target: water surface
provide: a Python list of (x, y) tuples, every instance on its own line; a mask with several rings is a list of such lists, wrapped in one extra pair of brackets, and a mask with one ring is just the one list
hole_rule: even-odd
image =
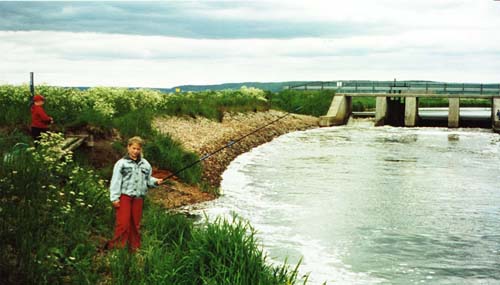
[(233, 212), (250, 221), (259, 233), (259, 237), (272, 260), (279, 262), (288, 257), (289, 262), (295, 263), (302, 257), (301, 274), (310, 273), (310, 284), (373, 284), (500, 284), (500, 152), (500, 137), (488, 130), (468, 129), (373, 127), (370, 121), (361, 120), (349, 126), (326, 128), (288, 134), (238, 157), (223, 175), (222, 189), (225, 193), (220, 199), (201, 205), (201, 210), (207, 212), (209, 216), (228, 215)]

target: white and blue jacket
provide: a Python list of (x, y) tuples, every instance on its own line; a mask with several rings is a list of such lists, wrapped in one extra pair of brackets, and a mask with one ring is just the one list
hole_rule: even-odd
[(152, 167), (146, 159), (140, 157), (134, 161), (129, 156), (125, 156), (116, 162), (113, 171), (113, 173), (110, 185), (110, 200), (113, 201), (119, 200), (121, 194), (123, 194), (134, 197), (144, 197), (149, 187), (157, 187), (156, 183), (157, 179), (151, 176), (152, 174)]

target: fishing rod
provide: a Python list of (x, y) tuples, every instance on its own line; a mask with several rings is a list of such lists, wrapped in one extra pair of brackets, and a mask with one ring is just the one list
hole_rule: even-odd
[[(249, 133), (238, 138), (239, 139), (229, 141), (227, 144), (212, 152), (204, 155), (199, 159), (186, 166), (164, 178), (163, 177), (163, 182), (159, 185), (166, 183), (168, 179), (173, 177), (177, 175), (183, 171), (205, 160), (210, 157), (227, 148), (239, 142), (245, 138), (272, 124), (282, 119), (291, 114), (293, 113), (291, 112), (286, 113), (288, 114), (283, 115), (272, 121), (256, 129)], [(296, 108), (295, 107), (294, 112), (295, 112), (299, 111), (302, 107), (300, 106)]]

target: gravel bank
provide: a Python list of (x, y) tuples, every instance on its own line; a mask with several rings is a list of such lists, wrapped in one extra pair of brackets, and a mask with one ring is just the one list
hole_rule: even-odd
[[(226, 113), (221, 122), (217, 122), (203, 118), (177, 117), (159, 117), (154, 120), (153, 126), (163, 133), (168, 133), (175, 139), (181, 142), (185, 148), (201, 155), (210, 153), (225, 145), (229, 142), (247, 134), (262, 126), (267, 124), (288, 113), (271, 110), (264, 112), (242, 113)], [(203, 180), (207, 182), (214, 187), (219, 187), (222, 174), (230, 163), (239, 155), (248, 151), (257, 146), (270, 141), (274, 138), (290, 132), (318, 127), (318, 118), (304, 115), (291, 114), (233, 145), (203, 161)], [(208, 196), (204, 193), (196, 198), (196, 191), (191, 188), (189, 192), (181, 195), (174, 193), (178, 187), (174, 187), (163, 193), (172, 193), (171, 197), (165, 197), (168, 207), (175, 207), (213, 199), (214, 195)], [(187, 203), (176, 202), (174, 196), (184, 197)], [(152, 193), (154, 198), (156, 193)]]

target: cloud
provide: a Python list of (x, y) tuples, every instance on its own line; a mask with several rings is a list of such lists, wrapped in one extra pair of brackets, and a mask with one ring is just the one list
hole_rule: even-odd
[(9, 31), (28, 31), (32, 30), (109, 33), (143, 35), (153, 35), (194, 38), (230, 39), (239, 38), (264, 38), (345, 37), (378, 34), (397, 34), (408, 30), (423, 29), (472, 27), (494, 29), (500, 25), (499, 13), (500, 5), (491, 1), (463, 0), (424, 0), (418, 1), (398, 0), (369, 1), (365, 0), (341, 1), (310, 1), (184, 1), (142, 2), (0, 2), (0, 30)]
[[(467, 37), (459, 37), (460, 33), (452, 33), (448, 31), (410, 32), (397, 36), (364, 36), (341, 39), (330, 38), (256, 39), (195, 39), (187, 38), (89, 33), (53, 32), (0, 32), (0, 77), (16, 83), (24, 82), (28, 73), (34, 70), (47, 83), (68, 86), (90, 86), (101, 85), (124, 86), (168, 87), (181, 84), (202, 84), (241, 81), (322, 80), (351, 79), (390, 79), (401, 76), (410, 79), (423, 79), (457, 81), (497, 81), (495, 70), (500, 70), (500, 39), (494, 40), (485, 33)], [(475, 47), (480, 42), (480, 48)]]
[(346, 79), (389, 79), (396, 78), (456, 81), (498, 81), (497, 75), (500, 68), (500, 3), (492, 1), (462, 0), (442, 0), (318, 1), (313, 0), (305, 2), (287, 1), (201, 1), (129, 2), (0, 2), (0, 80), (5, 83), (26, 82), (26, 74), (35, 70), (38, 78), (50, 84), (70, 86), (93, 85), (166, 87), (182, 84), (201, 84), (237, 81), (327, 80)]

